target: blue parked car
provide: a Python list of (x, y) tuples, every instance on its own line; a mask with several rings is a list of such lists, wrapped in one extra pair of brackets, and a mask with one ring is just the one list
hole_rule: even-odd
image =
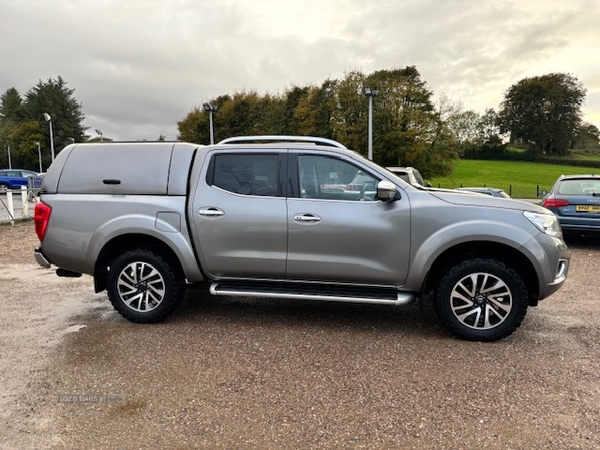
[(4, 192), (10, 189), (21, 189), (21, 186), (29, 186), (29, 177), (33, 177), (33, 188), (39, 189), (41, 187), (42, 177), (41, 175), (33, 171), (17, 169), (2, 169), (0, 172), (0, 192)]
[(548, 195), (543, 198), (542, 205), (555, 213), (565, 234), (592, 235), (600, 236), (600, 175), (561, 175), (552, 188)]

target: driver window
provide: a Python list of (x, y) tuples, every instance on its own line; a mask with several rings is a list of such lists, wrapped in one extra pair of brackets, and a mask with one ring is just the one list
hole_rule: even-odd
[(345, 161), (329, 157), (309, 155), (298, 155), (299, 177), (299, 189), (301, 198), (355, 201), (374, 201), (376, 197), (378, 179), (363, 171), (356, 166)]

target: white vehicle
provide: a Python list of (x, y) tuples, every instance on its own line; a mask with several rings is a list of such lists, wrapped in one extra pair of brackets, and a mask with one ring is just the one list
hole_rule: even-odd
[(405, 181), (413, 185), (430, 187), (431, 185), (429, 183), (425, 183), (423, 178), (419, 171), (413, 167), (386, 167), (386, 169)]

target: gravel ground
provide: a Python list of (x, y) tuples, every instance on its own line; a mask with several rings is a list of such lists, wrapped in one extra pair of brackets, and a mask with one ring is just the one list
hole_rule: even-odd
[(32, 221), (0, 226), (0, 300), (4, 313), (0, 317), (0, 448), (5, 449), (222, 449), (304, 449), (334, 448), (473, 449), (600, 449), (600, 327), (600, 243), (585, 241), (570, 242), (574, 255), (569, 279), (561, 291), (530, 310), (520, 329), (507, 339), (489, 345), (455, 340), (441, 327), (429, 304), (397, 308), (310, 302), (212, 298), (202, 289), (189, 290), (183, 304), (166, 322), (155, 325), (134, 325), (113, 312), (104, 293), (94, 295), (92, 278), (62, 279), (33, 263), (32, 250), (37, 244)]

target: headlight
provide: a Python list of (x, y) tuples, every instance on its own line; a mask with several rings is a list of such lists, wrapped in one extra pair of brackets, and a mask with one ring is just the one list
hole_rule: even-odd
[(556, 237), (562, 238), (562, 233), (561, 228), (557, 219), (554, 214), (543, 214), (526, 211), (522, 214), (535, 226), (542, 232), (551, 236)]

